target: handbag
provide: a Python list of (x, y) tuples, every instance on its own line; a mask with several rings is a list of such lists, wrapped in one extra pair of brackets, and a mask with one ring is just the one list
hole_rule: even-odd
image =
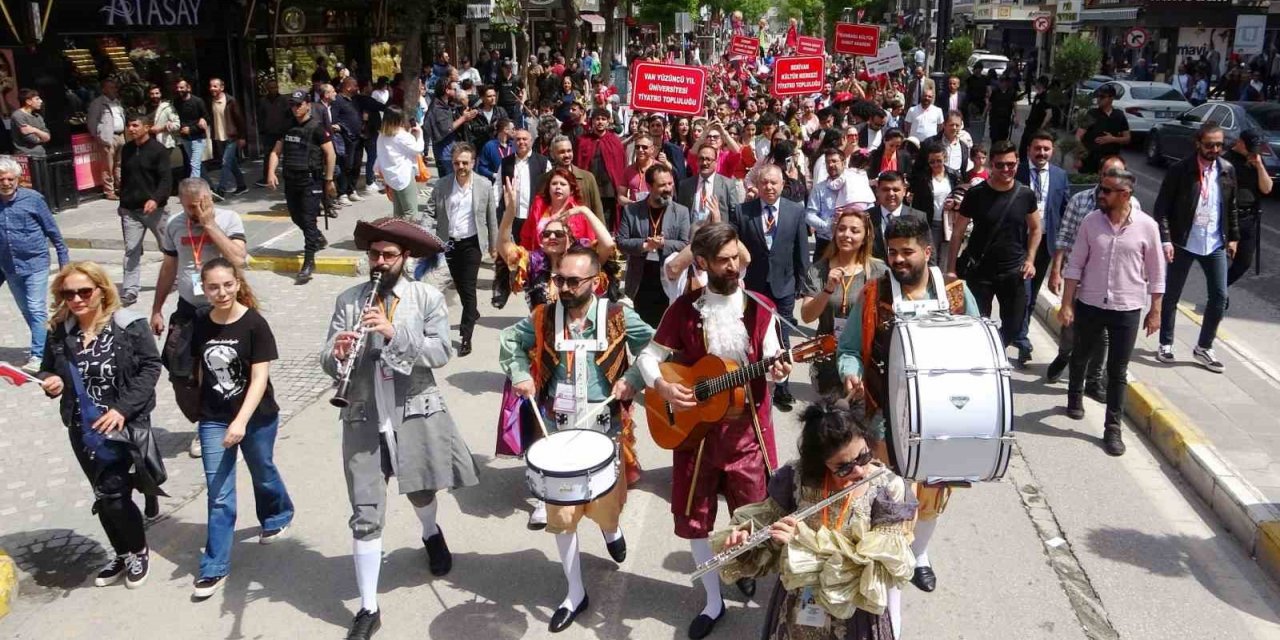
[(417, 165), (417, 169), (414, 180), (418, 183), (427, 183), (430, 179), (429, 170), (422, 155), (418, 154), (416, 157)]
[(103, 434), (91, 427), (103, 414), (87, 393), (74, 353), (68, 352), (68, 365), (69, 375), (79, 408), (82, 445), (91, 458), (102, 466), (114, 464), (123, 458), (123, 451)]

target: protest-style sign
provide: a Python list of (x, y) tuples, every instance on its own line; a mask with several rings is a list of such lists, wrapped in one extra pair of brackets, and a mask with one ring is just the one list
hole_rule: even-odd
[(735, 35), (731, 40), (726, 52), (732, 57), (737, 57), (751, 59), (757, 57), (759, 48), (759, 42), (758, 38), (740, 35)]
[(825, 43), (822, 38), (809, 36), (799, 36), (796, 51), (798, 55), (823, 55)]
[(875, 75), (887, 74), (905, 68), (900, 47), (896, 39), (887, 42), (879, 50), (875, 57), (867, 59), (866, 63), (867, 73)]
[(703, 101), (705, 91), (707, 71), (702, 67), (688, 65), (639, 62), (634, 65), (635, 69), (630, 104), (633, 109), (640, 111), (695, 116), (704, 114)]
[(835, 52), (839, 54), (866, 56), (876, 56), (879, 48), (880, 31), (878, 25), (867, 25), (841, 22), (836, 24), (835, 31)]
[(823, 56), (793, 56), (776, 58), (774, 62), (771, 90), (772, 95), (779, 97), (795, 95), (807, 95), (820, 92), (824, 86), (824, 61)]

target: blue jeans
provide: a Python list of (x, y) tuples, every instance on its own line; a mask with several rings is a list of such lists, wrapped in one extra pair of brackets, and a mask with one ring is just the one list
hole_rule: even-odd
[(239, 148), (236, 140), (228, 140), (222, 144), (222, 164), (218, 188), (223, 192), (231, 191), (233, 187), (237, 189), (246, 187), (243, 173), (240, 167), (238, 152)]
[(7, 283), (18, 307), (31, 332), (30, 357), (42, 358), (47, 332), (47, 301), (49, 276), (46, 268), (31, 274), (22, 275), (0, 272), (0, 284)]
[(257, 518), (263, 530), (280, 529), (292, 522), (294, 507), (273, 459), (274, 448), (279, 422), (277, 416), (260, 419), (256, 417), (250, 421), (243, 440), (237, 445), (225, 450), (222, 444), (228, 425), (224, 423), (201, 421), (197, 428), (203, 451), (202, 461), (206, 478), (208, 498), (208, 523), (205, 550), (200, 563), (200, 578), (222, 577), (228, 573), (237, 513), (235, 478), (237, 451), (242, 449), (252, 480)]
[(1197, 346), (1207, 349), (1212, 347), (1217, 331), (1225, 312), (1227, 301), (1227, 281), (1228, 263), (1225, 248), (1221, 247), (1205, 256), (1195, 254), (1175, 245), (1174, 261), (1169, 263), (1161, 312), (1160, 345), (1173, 345), (1177, 314), (1177, 308), (1192, 262), (1199, 263), (1205, 275), (1208, 298), (1205, 305), (1203, 320)]
[(203, 152), (208, 139), (203, 139), (193, 140), (180, 137), (180, 141), (187, 156), (190, 173), (189, 177), (193, 177), (197, 178), (201, 177), (201, 173), (203, 158)]
[(376, 134), (372, 137), (363, 139), (364, 150), (366, 157), (364, 170), (366, 187), (371, 187), (375, 181), (375, 173), (374, 168), (377, 157)]

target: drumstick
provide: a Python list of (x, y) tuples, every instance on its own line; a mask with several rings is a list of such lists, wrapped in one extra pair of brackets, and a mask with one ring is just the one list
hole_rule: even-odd
[(534, 414), (539, 427), (544, 438), (549, 435), (544, 423), (537, 404), (530, 398), (525, 398), (526, 402), (528, 402)]
[(573, 426), (574, 429), (580, 429), (584, 423), (594, 418), (602, 411), (608, 407), (610, 403), (616, 399), (615, 395), (610, 395), (593, 409), (586, 413), (580, 416)]

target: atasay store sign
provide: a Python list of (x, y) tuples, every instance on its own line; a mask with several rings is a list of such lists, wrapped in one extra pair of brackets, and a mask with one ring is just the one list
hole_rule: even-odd
[(54, 4), (49, 28), (51, 32), (71, 33), (134, 32), (181, 30), (194, 31), (212, 31), (222, 24), (234, 23), (243, 10), (238, 3), (222, 0), (62, 0)]

